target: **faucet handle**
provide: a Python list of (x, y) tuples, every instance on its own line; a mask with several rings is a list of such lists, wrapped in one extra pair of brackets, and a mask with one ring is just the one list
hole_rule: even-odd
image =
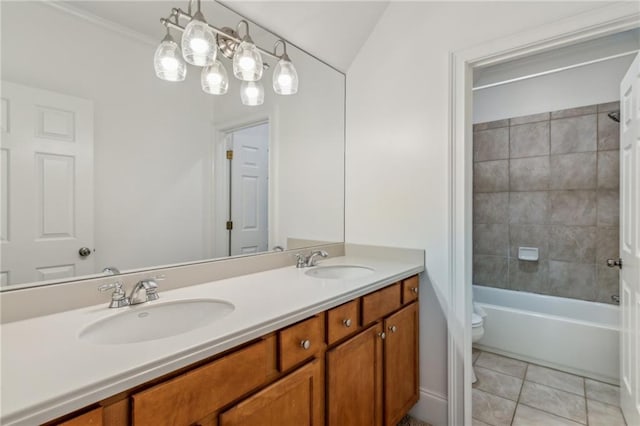
[(304, 254), (300, 253), (295, 253), (294, 256), (296, 256), (296, 268), (303, 268), (305, 267), (307, 262), (307, 258)]
[(103, 292), (111, 289), (115, 289), (112, 294), (112, 299), (110, 303), (109, 308), (117, 308), (130, 305), (130, 301), (128, 297), (126, 297), (126, 293), (121, 282), (117, 280), (116, 282), (104, 284), (98, 287), (99, 292)]

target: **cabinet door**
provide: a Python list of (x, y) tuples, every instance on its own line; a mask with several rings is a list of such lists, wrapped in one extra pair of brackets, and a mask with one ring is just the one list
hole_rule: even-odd
[(329, 426), (377, 426), (382, 424), (382, 324), (378, 323), (326, 353), (327, 384), (328, 388), (326, 409)]
[(324, 393), (321, 365), (319, 359), (309, 363), (231, 408), (220, 416), (220, 426), (238, 426), (242, 425), (261, 426), (323, 426), (323, 405)]
[(418, 400), (418, 314), (417, 303), (413, 303), (385, 319), (384, 326), (386, 337), (384, 344), (384, 354), (385, 358), (384, 367), (385, 389), (385, 425), (395, 425)]

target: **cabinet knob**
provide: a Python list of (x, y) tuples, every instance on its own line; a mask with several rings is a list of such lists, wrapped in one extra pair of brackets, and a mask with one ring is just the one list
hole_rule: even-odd
[(396, 333), (397, 331), (397, 326), (393, 325), (391, 326), (388, 327), (388, 328), (392, 333)]
[(343, 325), (348, 328), (351, 327), (352, 323), (352, 320), (349, 318), (342, 320)]
[(411, 290), (413, 293), (417, 294), (418, 292), (418, 287), (412, 287)]
[(383, 341), (386, 337), (386, 333), (384, 332), (380, 332), (377, 334)]
[(311, 344), (310, 340), (306, 339), (300, 342), (300, 347), (304, 349), (304, 350), (308, 350), (311, 346)]

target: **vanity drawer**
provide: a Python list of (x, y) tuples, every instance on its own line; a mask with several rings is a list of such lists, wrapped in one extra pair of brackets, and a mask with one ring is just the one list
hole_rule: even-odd
[(327, 343), (330, 345), (343, 338), (355, 332), (359, 329), (359, 300), (357, 299), (339, 306), (332, 309), (327, 312)]
[(279, 361), (280, 371), (284, 371), (317, 354), (324, 344), (324, 334), (323, 319), (319, 316), (315, 316), (287, 328), (279, 332)]
[(419, 280), (418, 276), (416, 275), (402, 281), (402, 303), (407, 304), (417, 299), (418, 298)]
[(396, 310), (401, 306), (401, 283), (395, 283), (385, 288), (365, 296), (362, 299), (362, 324), (363, 326), (375, 321)]
[(269, 355), (267, 342), (264, 340), (225, 356), (204, 366), (195, 369), (177, 377), (133, 395), (133, 425), (150, 425), (167, 424), (184, 425), (193, 423), (259, 386), (267, 381), (269, 372)]
[(88, 412), (58, 424), (58, 426), (103, 426), (103, 408), (101, 407), (92, 410)]

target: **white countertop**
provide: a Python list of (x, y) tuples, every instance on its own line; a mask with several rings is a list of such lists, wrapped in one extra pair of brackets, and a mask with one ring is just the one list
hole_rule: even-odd
[(144, 309), (145, 304), (130, 308), (108, 309), (107, 303), (2, 325), (0, 424), (16, 425), (41, 423), (71, 412), (175, 370), (231, 348), (424, 270), (424, 263), (349, 256), (323, 260), (322, 265), (343, 264), (369, 266), (375, 271), (366, 277), (348, 280), (324, 280), (304, 275), (308, 268), (298, 270), (293, 266), (196, 285), (163, 292), (160, 282), (160, 299), (149, 304), (186, 299), (209, 298), (226, 300), (236, 305), (233, 312), (209, 325), (176, 336), (136, 343), (117, 345), (94, 344), (78, 338), (80, 331), (89, 324), (106, 317), (119, 314), (125, 309)]

